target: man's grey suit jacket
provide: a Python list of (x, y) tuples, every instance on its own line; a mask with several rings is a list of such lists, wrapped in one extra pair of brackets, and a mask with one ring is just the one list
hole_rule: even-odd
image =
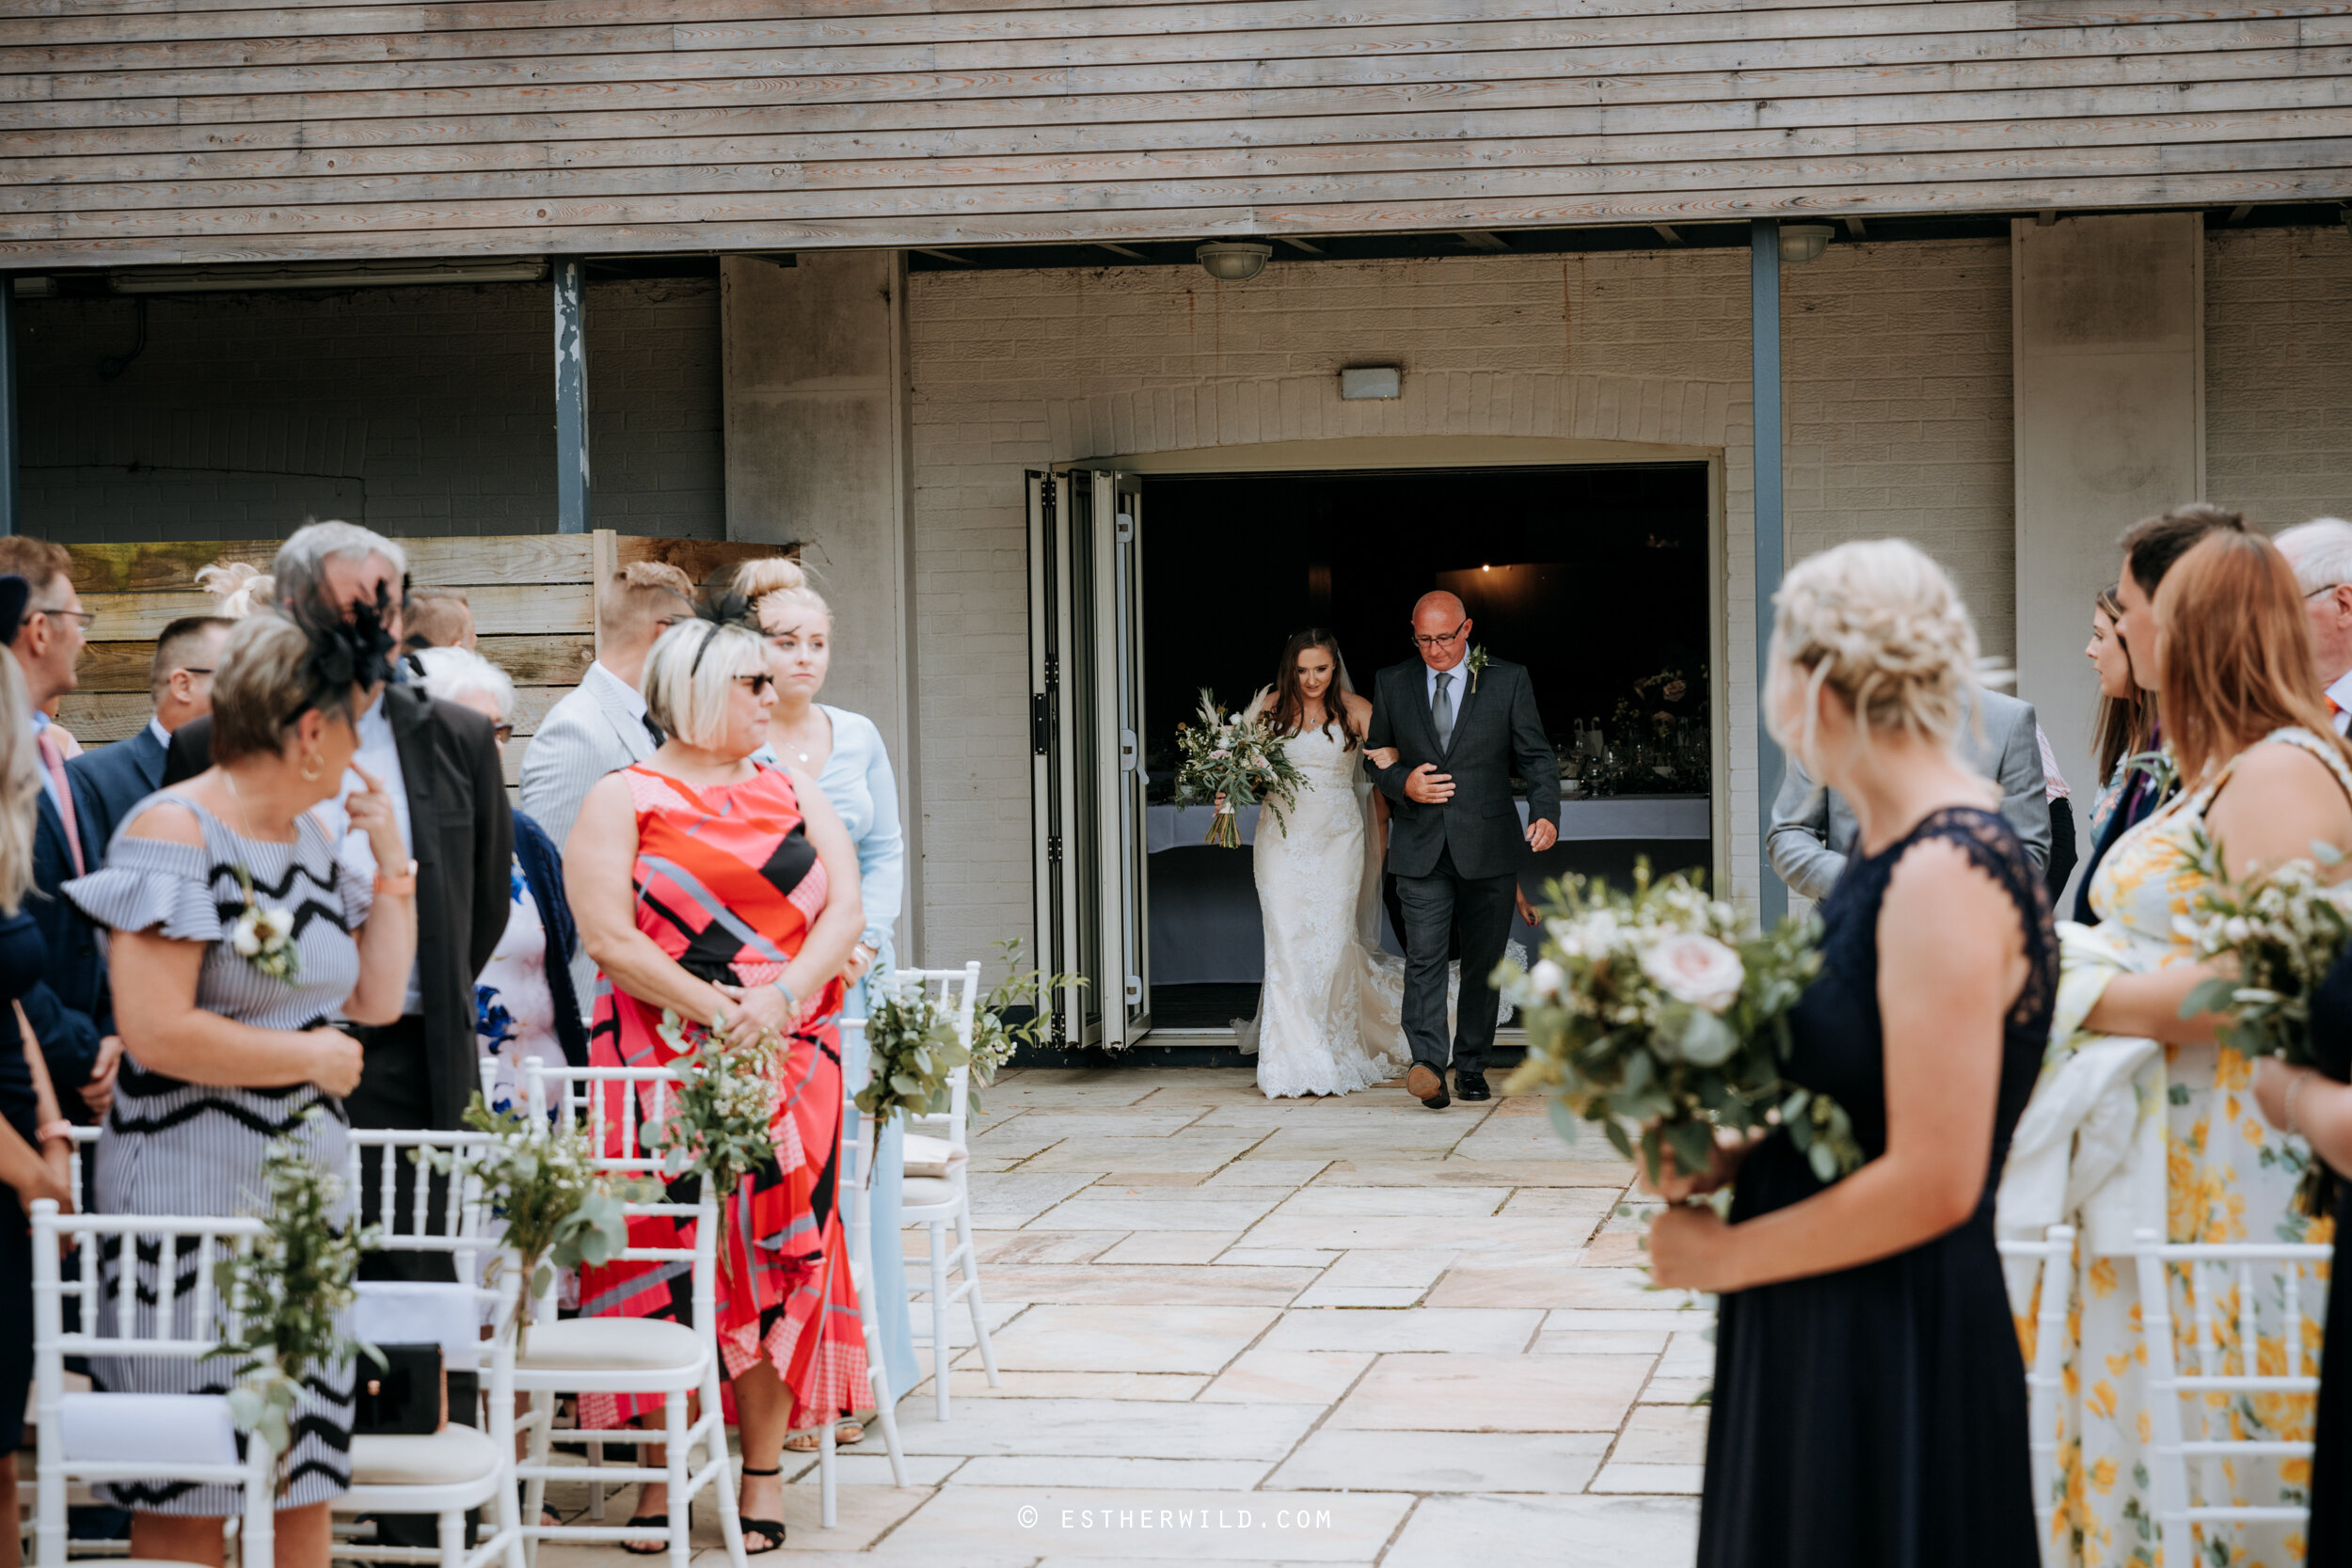
[[(2046, 867), (2050, 849), (2050, 819), (2032, 705), (2002, 693), (1983, 691), (1980, 735), (1975, 714), (1963, 711), (1958, 751), (1972, 769), (1995, 782), (2002, 794), (2001, 813), (2016, 830), (2038, 868)], [(1767, 852), (1772, 867), (1792, 891), (1816, 901), (1825, 896), (1838, 878), (1858, 831), (1851, 810), (1840, 797), (1817, 785), (1793, 756), (1786, 756), (1784, 782), (1774, 802), (1773, 819), (1767, 836)]]
[[(634, 711), (627, 687), (601, 665), (592, 665), (581, 685), (554, 704), (526, 748), (519, 777), (519, 809), (536, 822), (561, 857), (588, 791), (607, 775), (649, 757), (656, 748), (644, 720)], [(571, 961), (575, 993), (584, 1007), (592, 1006), (596, 965), (582, 947)]]

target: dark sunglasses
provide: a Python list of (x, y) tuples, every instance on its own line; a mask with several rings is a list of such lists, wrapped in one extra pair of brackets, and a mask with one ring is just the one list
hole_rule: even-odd
[(739, 683), (748, 683), (755, 697), (764, 691), (771, 689), (774, 683), (771, 675), (765, 673), (734, 676)]

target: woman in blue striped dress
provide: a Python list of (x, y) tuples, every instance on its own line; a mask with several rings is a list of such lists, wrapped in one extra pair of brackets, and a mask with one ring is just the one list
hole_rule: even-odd
[[(239, 623), (215, 680), (213, 767), (186, 784), (146, 799), (119, 826), (103, 869), (65, 885), (75, 904), (112, 931), (116, 1017), (126, 1048), (119, 1083), (96, 1154), (98, 1208), (111, 1213), (234, 1215), (259, 1207), (263, 1156), (272, 1139), (291, 1134), (328, 1171), (343, 1169), (347, 1121), (341, 1102), (360, 1078), (361, 1047), (327, 1019), (386, 1023), (398, 1017), (415, 949), (414, 867), (404, 850), (389, 800), (373, 779), (348, 800), (352, 827), (369, 833), (379, 865), (406, 870), (370, 878), (347, 866), (310, 809), (336, 795), (358, 745), (354, 724), (389, 675), (389, 641), (363, 610), (357, 624), (302, 625), (276, 610)], [(348, 1488), (353, 1370), (348, 1362), (306, 1380), (276, 1527), (278, 1568), (326, 1568), (330, 1554), (329, 1501)], [(112, 1500), (134, 1511), (132, 1556), (218, 1565), (230, 1488), (161, 1482), (111, 1484)], [(164, 1393), (225, 1392), (227, 1363), (120, 1357), (96, 1362), (92, 1373), (109, 1390)], [(188, 1333), (195, 1282), (193, 1253), (180, 1262), (178, 1333)], [(139, 1259), (135, 1312), (152, 1315), (157, 1261)], [(101, 1259), (113, 1301), (120, 1249)]]

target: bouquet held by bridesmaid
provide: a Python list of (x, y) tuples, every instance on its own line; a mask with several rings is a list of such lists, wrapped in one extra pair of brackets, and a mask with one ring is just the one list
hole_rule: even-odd
[(1653, 1183), (1666, 1151), (1684, 1171), (1706, 1171), (1719, 1131), (1744, 1134), (1783, 1121), (1822, 1181), (1858, 1166), (1861, 1158), (1846, 1113), (1829, 1099), (1784, 1085), (1781, 1070), (1789, 1048), (1788, 1015), (1820, 966), (1816, 921), (1790, 919), (1763, 933), (1684, 873), (1653, 882), (1643, 861), (1629, 894), (1575, 876), (1546, 890), (1542, 956), (1530, 970), (1507, 959), (1496, 974), (1497, 988), (1524, 1012), (1529, 1046), (1505, 1092), (1548, 1091), (1554, 1126), (1571, 1143), (1579, 1121), (1597, 1123), (1621, 1155), (1639, 1154)]

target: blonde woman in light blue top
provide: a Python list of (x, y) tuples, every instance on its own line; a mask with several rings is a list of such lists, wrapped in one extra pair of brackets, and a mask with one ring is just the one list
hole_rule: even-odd
[[(750, 604), (768, 646), (778, 698), (770, 717), (770, 744), (755, 756), (813, 774), (856, 847), (866, 928), (843, 975), (850, 987), (842, 1016), (864, 1017), (867, 1006), (866, 978), (878, 966), (887, 968), (896, 960), (891, 938), (903, 900), (905, 847), (894, 774), (880, 730), (864, 716), (814, 701), (829, 670), (833, 613), (796, 562), (774, 557), (743, 564), (733, 586)], [(917, 1379), (898, 1234), (903, 1151), (903, 1126), (895, 1119), (883, 1132), (877, 1150), (871, 1201), (875, 1300), (867, 1305), (879, 1326), (891, 1393), (902, 1398)], [(843, 1062), (844, 1084), (863, 1083), (864, 1062)], [(864, 1434), (856, 1422), (843, 1422), (837, 1440), (851, 1443)], [(798, 1448), (814, 1449), (813, 1433), (790, 1440)]]

